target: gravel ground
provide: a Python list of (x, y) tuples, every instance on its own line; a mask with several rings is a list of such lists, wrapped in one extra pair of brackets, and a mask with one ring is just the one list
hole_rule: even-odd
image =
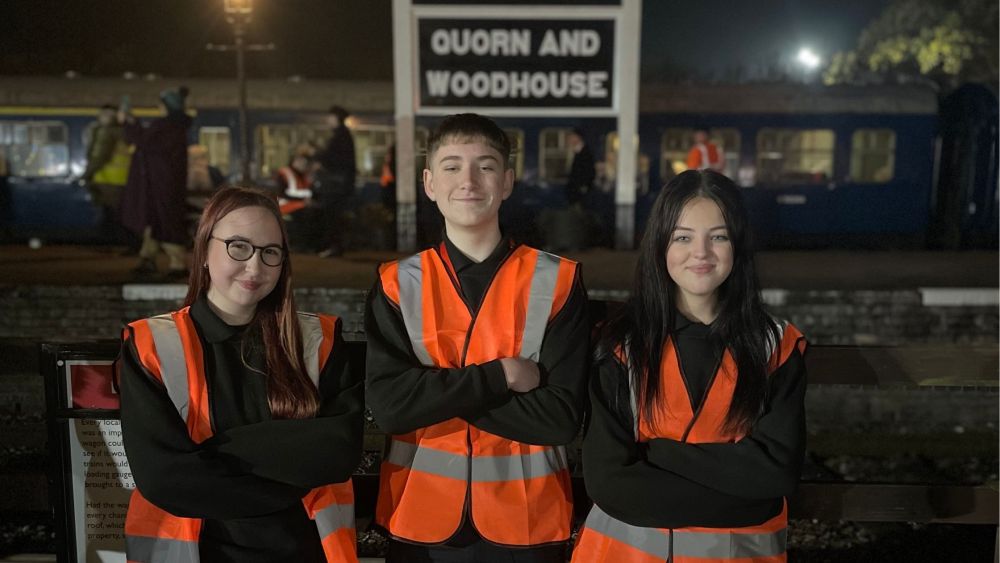
[[(972, 526), (831, 522), (791, 520), (789, 536), (789, 561), (807, 563), (885, 562), (985, 563), (993, 560), (996, 527), (990, 526)], [(21, 553), (55, 553), (55, 540), (52, 524), (44, 514), (4, 514), (0, 526), (0, 557)], [(363, 557), (383, 557), (387, 545), (384, 537), (376, 533), (359, 533), (359, 555)]]

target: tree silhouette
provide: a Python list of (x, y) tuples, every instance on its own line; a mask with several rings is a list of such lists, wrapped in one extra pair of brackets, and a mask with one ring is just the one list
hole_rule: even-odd
[(995, 91), (998, 79), (998, 5), (995, 0), (895, 0), (863, 30), (854, 49), (834, 54), (823, 76), (825, 84), (854, 83), (924, 83), (935, 88), (942, 97), (964, 83), (972, 82), (990, 85)]

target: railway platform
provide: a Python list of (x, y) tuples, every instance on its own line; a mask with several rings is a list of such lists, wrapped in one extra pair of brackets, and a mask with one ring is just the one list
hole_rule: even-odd
[[(935, 288), (998, 288), (998, 254), (995, 250), (942, 252), (930, 251), (818, 251), (764, 251), (757, 253), (757, 265), (762, 287), (791, 290), (861, 290)], [(0, 250), (0, 285), (38, 285), (71, 286), (120, 285), (135, 283), (157, 283), (155, 279), (138, 279), (129, 272), (137, 262), (136, 257), (122, 256), (118, 247), (71, 245), (47, 245), (35, 250), (23, 245), (1, 245)], [(375, 269), (379, 263), (399, 257), (401, 253), (381, 251), (360, 251), (333, 258), (321, 258), (313, 255), (291, 254), (296, 287), (369, 289), (375, 277)], [(606, 248), (566, 254), (583, 264), (584, 280), (590, 290), (629, 290), (638, 251), (613, 251)]]

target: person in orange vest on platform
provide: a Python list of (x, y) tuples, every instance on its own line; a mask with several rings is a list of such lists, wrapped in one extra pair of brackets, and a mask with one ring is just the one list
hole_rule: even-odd
[(130, 323), (125, 331), (120, 362), (121, 421), (125, 449), (135, 484), (125, 521), (126, 557), (131, 562), (155, 563), (212, 562), (357, 562), (351, 475), (360, 462), (363, 430), (363, 382), (351, 373), (337, 317), (296, 312), (292, 291), (287, 239), (274, 197), (257, 190), (233, 187), (220, 190), (206, 204), (195, 238), (195, 267), (182, 310)]
[(589, 342), (585, 294), (578, 263), (505, 239), (499, 224), (499, 207), (514, 189), (508, 137), (492, 120), (472, 113), (447, 117), (428, 140), (427, 167), (423, 172), (424, 191), (445, 218), (444, 242), (418, 254), (381, 265), (366, 308), (368, 403), (380, 428), (392, 436), (382, 462), (375, 522), (391, 535), (387, 563), (434, 561), (490, 563), (495, 561), (564, 562), (573, 510), (569, 469), (564, 446), (578, 434), (584, 409)]
[(748, 239), (750, 222), (738, 187), (725, 176), (711, 171), (684, 171), (664, 187), (653, 206), (640, 251), (631, 296), (624, 306), (602, 326), (590, 386), (591, 413), (583, 445), (583, 470), (587, 490), (594, 503), (576, 543), (572, 563), (706, 563), (710, 562), (773, 563), (786, 561), (787, 498), (797, 487), (804, 455), (805, 338), (794, 326), (769, 316), (762, 302)]
[(302, 145), (295, 149), (289, 160), (287, 165), (280, 168), (275, 172), (274, 179), (278, 189), (279, 206), (283, 215), (289, 215), (306, 207), (313, 195), (312, 190), (312, 159), (313, 153), (310, 145)]
[(722, 153), (717, 146), (709, 140), (709, 133), (707, 129), (701, 128), (695, 130), (693, 137), (694, 145), (688, 153), (686, 161), (688, 169), (695, 170), (703, 170), (708, 169), (719, 172), (723, 171), (725, 167), (725, 163)]

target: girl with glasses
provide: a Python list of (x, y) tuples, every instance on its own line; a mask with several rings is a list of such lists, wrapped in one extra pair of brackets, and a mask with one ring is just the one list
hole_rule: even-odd
[(341, 323), (336, 317), (297, 313), (293, 296), (287, 237), (276, 201), (261, 191), (229, 187), (218, 192), (206, 205), (195, 238), (194, 265), (184, 306), (179, 311), (131, 323), (125, 330), (121, 358), (121, 413), (124, 444), (137, 489), (133, 493), (124, 526), (129, 561), (293, 562), (356, 561), (351, 474), (360, 461), (363, 420), (363, 382), (353, 379), (341, 335)]

